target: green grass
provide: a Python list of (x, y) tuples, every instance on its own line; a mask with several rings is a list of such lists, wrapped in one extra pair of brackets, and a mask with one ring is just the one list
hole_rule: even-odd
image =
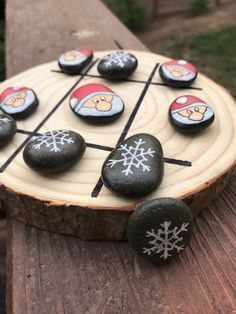
[(214, 32), (178, 42), (175, 42), (167, 46), (163, 52), (174, 58), (183, 58), (189, 60), (197, 66), (199, 70), (230, 90), (233, 95), (236, 96), (236, 25), (234, 26), (225, 28), (220, 31)]

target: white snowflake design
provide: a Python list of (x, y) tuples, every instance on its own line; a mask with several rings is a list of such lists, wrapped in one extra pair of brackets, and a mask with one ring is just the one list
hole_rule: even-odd
[(146, 231), (146, 237), (148, 238), (152, 238), (148, 243), (152, 246), (149, 248), (143, 248), (143, 253), (146, 254), (150, 255), (153, 253), (160, 254), (158, 253), (163, 253), (160, 257), (160, 258), (167, 259), (167, 258), (172, 256), (170, 253), (175, 249), (176, 249), (178, 253), (183, 250), (184, 250), (184, 245), (179, 245), (178, 243), (182, 241), (184, 239), (180, 235), (181, 232), (185, 232), (188, 231), (188, 227), (189, 223), (183, 222), (180, 228), (178, 230), (178, 227), (174, 227), (173, 229), (169, 229), (171, 225), (171, 221), (164, 221), (164, 223), (160, 223), (160, 227), (164, 229), (158, 229), (156, 233), (153, 228), (151, 231)]
[(75, 142), (73, 141), (72, 137), (71, 139), (69, 132), (65, 130), (58, 130), (56, 131), (51, 131), (35, 139), (35, 141), (38, 143), (33, 145), (33, 148), (37, 150), (40, 150), (42, 146), (44, 146), (52, 149), (49, 150), (52, 152), (59, 152), (61, 151), (60, 146), (62, 146), (66, 143), (70, 144)]
[(1, 125), (4, 124), (2, 123), (8, 124), (8, 122), (12, 121), (10, 119), (6, 117), (7, 118), (0, 118), (0, 129), (2, 129)]
[(126, 62), (130, 61), (133, 63), (137, 62), (135, 61), (137, 60), (128, 53), (122, 51), (120, 52), (115, 52), (111, 54), (104, 57), (103, 56), (103, 60), (107, 60), (104, 63), (105, 67), (111, 67), (113, 63), (121, 68), (123, 68), (124, 67)]
[(124, 151), (121, 155), (122, 158), (118, 160), (114, 159), (107, 160), (109, 161), (108, 162), (107, 166), (111, 168), (117, 164), (122, 163), (124, 167), (127, 167), (121, 172), (124, 173), (127, 177), (129, 174), (133, 174), (132, 167), (138, 168), (142, 167), (143, 172), (148, 171), (148, 173), (151, 169), (151, 167), (147, 165), (145, 165), (144, 161), (148, 161), (148, 157), (153, 157), (155, 152), (149, 148), (146, 152), (145, 149), (141, 146), (146, 143), (140, 138), (139, 140), (135, 140), (134, 143), (134, 147), (132, 146), (128, 146), (127, 144), (121, 145), (118, 151)]

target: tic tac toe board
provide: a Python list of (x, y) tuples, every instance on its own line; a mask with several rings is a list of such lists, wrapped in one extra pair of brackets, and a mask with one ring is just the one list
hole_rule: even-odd
[[(236, 156), (236, 106), (234, 100), (226, 90), (200, 73), (191, 88), (181, 89), (170, 88), (162, 82), (158, 72), (159, 65), (169, 59), (159, 55), (134, 51), (130, 51), (138, 58), (139, 64), (135, 73), (129, 78), (123, 81), (113, 82), (103, 79), (97, 71), (98, 60), (109, 52), (96, 52), (92, 63), (79, 76), (69, 76), (60, 72), (56, 61), (30, 69), (2, 83), (0, 87), (0, 92), (10, 86), (26, 86), (32, 88), (38, 96), (40, 104), (36, 112), (26, 119), (17, 121), (17, 134), (9, 145), (0, 151), (0, 170), (1, 196), (9, 209), (10, 216), (26, 223), (56, 232), (75, 235), (87, 239), (120, 239), (124, 237), (127, 221), (131, 213), (143, 201), (161, 197), (174, 197), (185, 201), (195, 214), (208, 205), (225, 186), (234, 167)], [(123, 197), (111, 192), (104, 186), (100, 177), (103, 162), (110, 152), (123, 140), (130, 136), (140, 132), (149, 133), (157, 137), (163, 146), (165, 161), (163, 182), (155, 192), (145, 197), (133, 199)], [(78, 132), (84, 137), (87, 143), (87, 149), (81, 161), (76, 165), (65, 172), (52, 175), (42, 175), (28, 168), (23, 161), (22, 152), (26, 144), (38, 134), (57, 129), (66, 129)], [(125, 110), (120, 118), (111, 124), (101, 125), (91, 125), (80, 120), (69, 108), (69, 98), (74, 89), (85, 84), (95, 82), (106, 85), (121, 97), (125, 104)], [(213, 124), (205, 130), (195, 135), (183, 135), (174, 130), (168, 119), (168, 109), (173, 100), (182, 95), (194, 95), (208, 103), (214, 110), (216, 118)]]

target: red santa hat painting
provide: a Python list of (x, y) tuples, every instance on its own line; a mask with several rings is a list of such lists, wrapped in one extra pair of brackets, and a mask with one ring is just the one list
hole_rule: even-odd
[(62, 63), (75, 64), (83, 62), (85, 60), (93, 54), (91, 50), (83, 49), (74, 49), (76, 50), (69, 51), (63, 54), (59, 57), (59, 61)]
[(186, 95), (177, 98), (170, 106), (169, 113), (170, 121), (176, 125), (184, 128), (190, 126), (190, 129), (195, 126), (200, 128), (202, 126), (208, 126), (213, 122), (214, 118), (214, 113), (211, 107), (205, 102), (199, 98), (192, 95)]
[(0, 96), (0, 106), (3, 111), (13, 117), (18, 118), (25, 117), (32, 113), (36, 108), (38, 104), (38, 100), (36, 95), (34, 91), (31, 89), (27, 87), (9, 87), (2, 92)]
[(196, 79), (197, 75), (197, 70), (195, 66), (188, 62), (184, 60), (171, 60), (173, 61), (169, 61), (162, 64), (159, 70), (160, 75), (165, 82), (169, 85), (173, 86), (174, 87), (186, 87), (188, 86)]
[(122, 113), (124, 109), (124, 105), (122, 99), (115, 93), (107, 87), (101, 84), (96, 83), (92, 83), (80, 87), (75, 90), (71, 96), (70, 101), (70, 106), (74, 113), (83, 118), (95, 118), (98, 123), (100, 119), (103, 120), (107, 118), (107, 120), (118, 116)]

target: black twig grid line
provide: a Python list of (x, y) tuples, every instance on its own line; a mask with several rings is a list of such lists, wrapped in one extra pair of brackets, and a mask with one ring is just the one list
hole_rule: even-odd
[[(122, 82), (130, 82), (137, 83), (146, 84), (146, 81), (142, 80), (137, 80), (129, 78), (125, 78), (127, 79), (123, 79)], [(90, 74), (88, 73), (83, 76), (87, 77), (103, 79), (107, 79), (101, 75), (95, 74)], [(170, 86), (165, 83), (159, 82), (150, 82), (150, 85), (154, 85), (167, 87), (170, 88)], [(204, 89), (200, 87), (189, 86), (182, 89), (200, 90), (202, 91)], [(63, 74), (66, 75), (60, 70), (50, 70), (51, 72)], [(80, 75), (82, 74), (77, 74)]]
[[(54, 113), (60, 106), (63, 102), (70, 94), (74, 89), (82, 80), (87, 72), (97, 63), (98, 59), (96, 59), (86, 70), (84, 73), (82, 73), (80, 77), (67, 92), (61, 99), (51, 110), (44, 118), (28, 136), (25, 140), (13, 153), (1, 167), (0, 169), (0, 173), (4, 172), (5, 170), (20, 152), (31, 139), (32, 137), (36, 136), (39, 130), (45, 123)], [(24, 131), (20, 133), (27, 132), (25, 131)]]
[[(192, 165), (191, 162), (177, 159), (171, 158), (164, 158), (164, 162), (168, 163), (182, 166), (189, 167)], [(91, 143), (86, 142), (86, 146), (90, 148), (102, 150), (111, 152), (112, 151), (114, 150), (114, 147), (113, 147), (102, 145)], [(25, 135), (28, 135), (34, 134), (32, 136), (40, 136), (43, 134), (41, 133), (33, 133), (33, 132), (20, 129), (17, 129), (17, 133)]]
[[(148, 79), (145, 84), (145, 85), (131, 114), (119, 138), (116, 145), (117, 146), (125, 139), (128, 132), (131, 126), (140, 107), (147, 92), (153, 78), (159, 66), (159, 63), (157, 63), (154, 67)], [(98, 197), (99, 194), (103, 185), (103, 183), (101, 177), (100, 177), (97, 182), (91, 194), (92, 197)]]
[[(29, 131), (20, 129), (17, 129), (17, 133), (28, 135), (24, 142), (20, 145), (0, 168), (0, 173), (4, 172), (4, 171), (29, 141), (35, 136), (42, 135), (38, 132), (45, 123), (55, 112), (74, 89), (82, 80), (85, 77), (92, 77), (99, 78), (103, 79), (103, 77), (98, 75), (93, 75), (88, 73), (97, 62), (99, 60), (97, 59), (82, 73), (81, 73), (79, 78), (61, 99), (51, 110), (41, 122), (37, 126), (33, 131)], [(161, 85), (168, 86), (163, 83), (159, 83), (151, 82), (159, 66), (158, 62), (154, 67), (147, 81), (141, 81), (129, 79), (125, 79), (125, 81), (130, 82), (134, 82), (141, 83), (145, 84), (145, 85), (131, 114), (117, 142), (116, 147), (125, 139), (140, 107), (149, 87), (152, 84), (157, 85)], [(164, 162), (182, 166), (190, 167), (192, 165), (190, 161), (179, 160), (172, 158), (164, 158)], [(86, 143), (86, 146), (94, 149), (98, 149), (110, 152), (115, 148), (113, 147), (105, 146), (92, 143)], [(102, 179), (100, 177), (91, 194), (92, 197), (97, 197), (99, 194), (103, 185)], [(62, 73), (61, 71), (51, 70), (53, 72), (57, 72)], [(194, 89), (201, 89), (197, 88), (191, 87)]]

